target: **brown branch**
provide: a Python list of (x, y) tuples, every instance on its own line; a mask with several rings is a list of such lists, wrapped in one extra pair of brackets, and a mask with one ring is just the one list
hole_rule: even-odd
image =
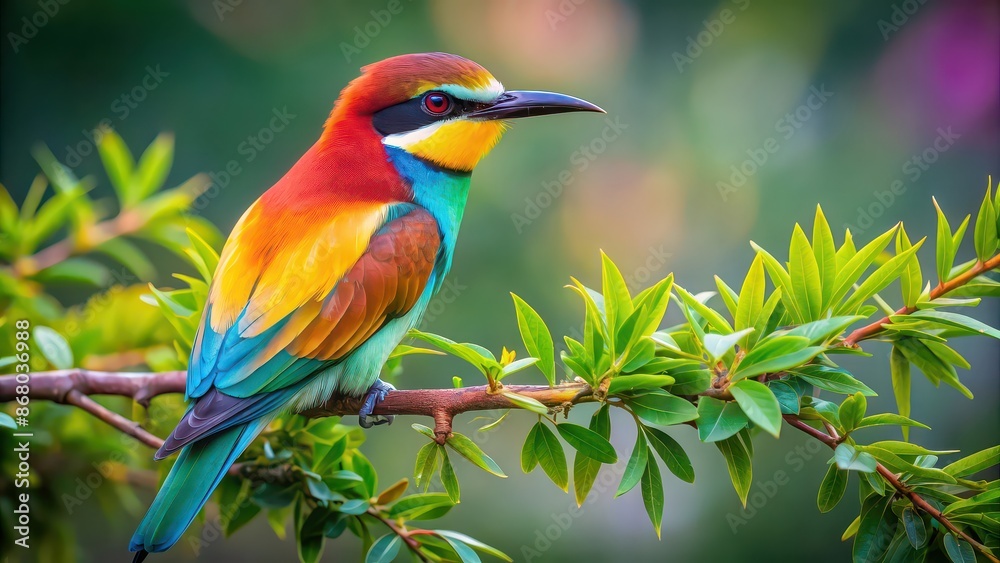
[[(929, 295), (931, 300), (939, 298), (964, 285), (981, 274), (1000, 267), (1000, 253), (989, 259), (985, 262), (977, 261), (975, 265), (965, 272), (937, 286), (931, 290)], [(855, 348), (859, 342), (879, 335), (885, 330), (884, 325), (891, 324), (892, 320), (888, 315), (877, 321), (855, 330), (842, 340), (841, 346)], [(896, 311), (893, 315), (908, 315), (916, 311), (918, 307), (908, 307), (904, 306)]]
[[(902, 495), (908, 498), (915, 507), (927, 513), (954, 534), (968, 542), (992, 562), (999, 563), (997, 557), (992, 554), (988, 548), (957, 527), (944, 514), (929, 503), (900, 480), (898, 476), (880, 463), (876, 463), (876, 470), (881, 475)], [(834, 431), (832, 435), (810, 426), (795, 415), (784, 415), (783, 417), (786, 422), (797, 429), (806, 433), (834, 449), (839, 445), (841, 441)]]
[(135, 438), (148, 446), (157, 449), (163, 445), (163, 440), (145, 430), (137, 423), (106, 408), (78, 390), (72, 389), (65, 396), (64, 403), (80, 408), (106, 423), (120, 430), (124, 433)]
[[(137, 424), (106, 409), (87, 397), (91, 395), (115, 395), (129, 397), (147, 407), (152, 397), (164, 394), (184, 392), (186, 384), (186, 371), (130, 373), (102, 372), (80, 369), (31, 373), (28, 396), (32, 399), (46, 400), (79, 406), (104, 421), (158, 449), (162, 441), (139, 428)], [(422, 415), (434, 418), (436, 438), (442, 445), (451, 433), (452, 420), (455, 415), (469, 411), (517, 408), (514, 404), (500, 393), (490, 393), (485, 385), (455, 389), (397, 390), (391, 392), (374, 410), (375, 415)], [(512, 392), (535, 399), (552, 409), (591, 400), (591, 388), (585, 383), (568, 383), (553, 387), (529, 385), (511, 385), (502, 387), (503, 391)], [(359, 398), (335, 396), (322, 405), (300, 414), (310, 417), (357, 415), (363, 401)], [(0, 403), (15, 400), (17, 384), (13, 376), (0, 376)]]

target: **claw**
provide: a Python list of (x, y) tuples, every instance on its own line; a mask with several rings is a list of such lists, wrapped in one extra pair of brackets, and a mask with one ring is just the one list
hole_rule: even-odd
[(362, 406), (359, 412), (359, 423), (361, 427), (366, 428), (383, 424), (391, 424), (395, 416), (371, 415), (377, 405), (383, 401), (389, 392), (395, 390), (394, 386), (379, 379), (377, 379), (366, 392)]

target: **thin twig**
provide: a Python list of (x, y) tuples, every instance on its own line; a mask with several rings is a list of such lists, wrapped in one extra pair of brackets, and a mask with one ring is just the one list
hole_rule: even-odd
[(413, 538), (410, 532), (399, 526), (389, 518), (382, 515), (382, 513), (374, 508), (370, 507), (367, 511), (367, 513), (380, 521), (389, 528), (395, 534), (402, 539), (413, 552), (423, 561), (429, 561), (421, 551), (421, 544), (417, 540)]
[[(990, 560), (996, 563), (1000, 563), (988, 548), (957, 527), (940, 511), (931, 505), (917, 493), (900, 481), (898, 476), (880, 463), (876, 463), (876, 470), (901, 494), (907, 497), (915, 507), (926, 512), (953, 533), (968, 542)], [(839, 436), (828, 434), (807, 424), (795, 415), (783, 415), (784, 420), (795, 428), (808, 434), (834, 449), (840, 444)]]
[(104, 407), (86, 395), (73, 388), (67, 393), (64, 402), (82, 409), (106, 423), (135, 438), (150, 447), (157, 449), (162, 446), (163, 440), (145, 430), (137, 423)]
[[(1000, 253), (984, 262), (977, 261), (973, 267), (960, 275), (939, 285), (931, 290), (929, 296), (931, 300), (941, 297), (974, 279), (978, 275), (1000, 267)], [(891, 324), (892, 320), (888, 315), (876, 321), (853, 331), (841, 341), (842, 346), (851, 348), (856, 347), (859, 342), (880, 335), (885, 329), (884, 325)], [(916, 311), (917, 307), (908, 307), (904, 306), (897, 310), (893, 315), (908, 315)]]

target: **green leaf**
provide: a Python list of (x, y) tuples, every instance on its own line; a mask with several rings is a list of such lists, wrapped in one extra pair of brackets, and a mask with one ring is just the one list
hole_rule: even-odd
[(662, 517), (664, 502), (663, 484), (659, 468), (655, 460), (651, 460), (651, 462), (646, 464), (645, 471), (642, 476), (640, 487), (646, 511), (655, 530), (658, 538), (660, 538)]
[(535, 413), (544, 415), (548, 413), (548, 408), (540, 402), (533, 398), (515, 393), (511, 391), (505, 391), (501, 394), (518, 407)]
[(117, 132), (112, 129), (106, 129), (100, 137), (97, 148), (105, 169), (113, 188), (114, 188), (123, 207), (130, 207), (139, 201), (130, 190), (130, 186), (135, 165), (134, 158), (124, 142)]
[(923, 548), (927, 544), (928, 536), (924, 521), (920, 515), (915, 511), (913, 507), (905, 507), (902, 512), (901, 517), (904, 527), (905, 533), (910, 543), (914, 548), (919, 549)]
[[(574, 473), (573, 478), (575, 499), (578, 506), (582, 505), (593, 485), (600, 470), (602, 463), (577, 451), (574, 462)], [(611, 425), (608, 404), (604, 404), (601, 408), (597, 410), (591, 418), (589, 428), (603, 438), (607, 440), (610, 436)]]
[(850, 538), (856, 535), (857, 532), (860, 525), (860, 515), (854, 519), (845, 530), (841, 537), (841, 541), (845, 541)]
[(169, 133), (161, 133), (147, 148), (141, 156), (131, 182), (130, 191), (136, 202), (144, 200), (163, 186), (171, 166), (174, 152), (174, 135)]
[(841, 247), (837, 250), (836, 259), (838, 272), (846, 265), (848, 261), (856, 255), (856, 249), (850, 229), (845, 229), (845, 240)]
[[(792, 286), (791, 277), (781, 264), (769, 253), (752, 241), (751, 245), (758, 254), (763, 257), (764, 265), (776, 288), (781, 291), (781, 300), (789, 314), (796, 319), (804, 318), (802, 314), (803, 309), (801, 304), (797, 303), (794, 290)], [(758, 329), (758, 334), (764, 333)]]
[(854, 315), (856, 316), (837, 316), (810, 322), (800, 325), (785, 332), (785, 335), (794, 336), (803, 336), (809, 339), (809, 344), (814, 345), (831, 339), (837, 336), (847, 327), (865, 317)]
[(892, 510), (892, 503), (890, 498), (873, 495), (863, 502), (860, 522), (853, 546), (852, 554), (854, 563), (874, 561), (879, 561), (888, 549), (897, 525), (896, 517)]
[[(737, 305), (734, 321), (736, 330), (741, 331), (751, 328), (757, 328), (757, 321), (763, 307), (765, 287), (763, 259), (761, 254), (757, 253), (744, 279)], [(750, 348), (746, 341), (743, 341), (744, 348)]]
[(556, 377), (555, 370), (554, 344), (549, 330), (537, 312), (518, 296), (512, 293), (512, 297), (514, 301), (518, 327), (525, 347), (530, 355), (539, 359), (538, 367), (545, 376), (551, 386), (555, 384)]
[(828, 512), (834, 508), (840, 501), (844, 495), (847, 486), (849, 474), (847, 471), (839, 469), (836, 464), (831, 464), (828, 468), (827, 472), (820, 486), (817, 499), (817, 504), (820, 512)]
[(561, 437), (571, 446), (579, 452), (603, 463), (612, 464), (618, 461), (617, 455), (614, 448), (609, 441), (597, 433), (582, 426), (570, 423), (560, 423), (556, 427)]
[(839, 417), (845, 431), (849, 432), (856, 428), (864, 417), (867, 406), (867, 402), (864, 396), (860, 393), (855, 394), (847, 397), (840, 406), (839, 411)]
[(451, 463), (449, 455), (446, 449), (440, 448), (442, 466), (441, 471), (441, 480), (447, 494), (454, 503), (460, 502), (460, 485)]
[(669, 470), (680, 479), (693, 484), (695, 477), (694, 471), (690, 460), (686, 453), (678, 442), (661, 430), (643, 425), (642, 430), (646, 435), (648, 443), (664, 462)]
[[(634, 306), (626, 284), (618, 268), (602, 250), (601, 254), (602, 264), (602, 292), (605, 302), (605, 310), (608, 329), (611, 334), (615, 334), (628, 316), (632, 314)], [(611, 349), (621, 351), (614, 347)]]
[(854, 446), (844, 443), (840, 443), (835, 450), (833, 459), (837, 467), (843, 470), (850, 470), (868, 473), (872, 473), (876, 471), (877, 462), (873, 455), (859, 451)]
[(888, 245), (895, 234), (897, 226), (888, 231), (867, 244), (845, 263), (843, 267), (838, 269), (837, 281), (834, 290), (831, 295), (831, 305), (836, 306), (879, 255)]
[(775, 437), (779, 436), (782, 420), (780, 405), (775, 396), (767, 386), (755, 380), (743, 379), (730, 386), (729, 390), (747, 417), (757, 425)]
[(943, 512), (945, 515), (958, 514), (966, 512), (997, 512), (1000, 507), (1000, 489), (994, 488), (948, 505)]
[(988, 468), (1000, 464), (1000, 446), (994, 446), (981, 451), (958, 460), (944, 467), (943, 471), (957, 478), (969, 476)]
[(629, 391), (652, 389), (659, 389), (671, 385), (675, 383), (675, 378), (665, 375), (629, 374), (631, 375), (620, 375), (612, 378), (608, 390), (609, 395), (614, 395)]
[(541, 423), (539, 422), (531, 428), (522, 446), (520, 462), (521, 462), (521, 468), (524, 473), (530, 473), (538, 464), (538, 460), (536, 452), (537, 435), (539, 432), (538, 428)]
[(0, 411), (0, 427), (4, 427), (12, 429), (17, 429), (17, 426), (13, 417), (6, 413)]
[(304, 536), (300, 535), (297, 539), (298, 551), (299, 560), (303, 563), (314, 563), (318, 561), (322, 554), (325, 542), (324, 536), (320, 534), (316, 535)]
[(715, 442), (726, 439), (734, 435), (747, 426), (748, 418), (739, 405), (735, 402), (721, 400), (706, 396), (700, 396), (698, 402), (698, 426), (699, 438), (704, 442)]
[(448, 530), (435, 530), (434, 532), (441, 537), (461, 542), (479, 551), (490, 555), (507, 562), (512, 562), (511, 558), (501, 551), (476, 539), (461, 533)]
[(36, 280), (43, 283), (66, 282), (88, 284), (95, 287), (104, 287), (109, 284), (111, 277), (107, 267), (90, 259), (78, 257), (71, 257), (52, 266), (38, 272), (31, 277)]
[(679, 286), (675, 284), (674, 288), (677, 294), (685, 304), (708, 322), (710, 326), (718, 332), (725, 334), (733, 333), (733, 329), (725, 319), (716, 311)]
[(738, 294), (716, 274), (714, 277), (719, 294), (731, 316), (735, 319), (738, 307), (737, 302), (738, 298)]
[(956, 249), (953, 246), (953, 241), (951, 229), (947, 219), (937, 202), (936, 198), (932, 198), (937, 214), (936, 253), (936, 264), (939, 281), (942, 284), (948, 281), (949, 275), (954, 259)]
[(789, 383), (785, 381), (771, 381), (766, 384), (776, 398), (780, 406), (781, 414), (792, 414), (797, 415), (800, 411), (799, 397), (794, 387)]
[(476, 367), (484, 374), (502, 371), (500, 364), (486, 352), (486, 354), (473, 345), (458, 343), (441, 336), (412, 329), (410, 335), (425, 341), (456, 357), (462, 359)]
[(944, 545), (946, 554), (953, 563), (976, 563), (976, 557), (973, 547), (966, 541), (956, 537), (950, 533), (944, 535)]
[(455, 504), (446, 493), (420, 493), (404, 497), (396, 502), (389, 510), (389, 517), (394, 518), (401, 518), (409, 520), (431, 520), (444, 516)]
[[(618, 488), (615, 497), (624, 494), (636, 486), (642, 478), (649, 460), (649, 450), (644, 433), (640, 430), (637, 434), (635, 445), (628, 461)], [(655, 466), (655, 459), (653, 463)]]
[(987, 191), (983, 202), (978, 213), (974, 230), (974, 245), (977, 257), (980, 261), (985, 262), (993, 256), (997, 249), (998, 242), (997, 211), (994, 206), (991, 196), (991, 186), (987, 186)]
[(640, 333), (644, 336), (650, 336), (660, 325), (668, 307), (673, 283), (673, 273), (669, 275), (652, 286), (644, 290), (633, 299), (634, 309), (640, 309), (645, 307), (648, 312), (645, 326), (640, 326)]
[(927, 321), (942, 325), (971, 330), (1000, 340), (1000, 331), (975, 319), (961, 314), (950, 312), (930, 310), (922, 310), (912, 313), (909, 317), (914, 319)]
[(539, 464), (553, 482), (564, 491), (568, 491), (568, 470), (563, 448), (555, 434), (540, 421), (535, 426), (535, 450)]
[(697, 409), (693, 404), (686, 400), (663, 391), (654, 391), (627, 401), (627, 403), (639, 417), (654, 424), (665, 426), (681, 423), (696, 419), (698, 415)]
[(458, 453), (485, 471), (502, 478), (507, 477), (494, 460), (487, 455), (470, 439), (464, 435), (454, 431), (448, 438), (446, 444)]
[(754, 349), (749, 352), (730, 374), (731, 382), (767, 373), (774, 373), (802, 365), (808, 362), (822, 351), (822, 347), (809, 347), (807, 338), (798, 336), (779, 336), (759, 343)]
[(822, 312), (826, 310), (831, 304), (830, 300), (836, 280), (837, 270), (836, 250), (832, 232), (821, 207), (817, 204), (812, 233), (812, 245), (821, 278), (822, 296)]
[[(903, 304), (907, 307), (914, 307), (920, 297), (923, 281), (919, 261), (914, 253), (909, 259), (901, 275), (900, 282)], [(912, 247), (912, 245), (907, 235), (904, 227), (901, 224), (896, 240), (896, 254), (901, 255)]]
[(705, 350), (709, 356), (710, 363), (713, 364), (726, 354), (734, 349), (734, 346), (755, 330), (751, 327), (726, 335), (711, 333), (706, 334), (703, 342)]
[(836, 310), (840, 312), (852, 313), (874, 294), (883, 289), (896, 279), (905, 271), (924, 241), (923, 238), (906, 250), (888, 260), (863, 281), (851, 296)]
[(381, 537), (373, 543), (366, 555), (365, 563), (390, 563), (395, 559), (399, 552), (402, 542), (401, 537), (394, 533), (390, 533)]
[(841, 394), (851, 394), (859, 392), (867, 396), (877, 396), (875, 392), (862, 382), (854, 378), (847, 372), (840, 368), (820, 365), (809, 365), (789, 370), (791, 374), (821, 389)]
[(876, 442), (864, 447), (869, 448), (878, 448), (887, 450), (898, 455), (914, 456), (929, 455), (941, 455), (953, 453), (957, 453), (959, 450), (930, 450), (919, 445), (898, 441), (886, 440)]
[(943, 361), (928, 348), (922, 341), (911, 338), (904, 338), (896, 341), (895, 345), (901, 350), (906, 358), (917, 367), (936, 385), (942, 381), (955, 388), (968, 398), (973, 398), (971, 391), (960, 382), (953, 366)]
[(904, 428), (911, 427), (918, 427), (930, 430), (929, 426), (900, 415), (889, 413), (881, 413), (865, 417), (857, 424), (856, 429), (868, 427), (891, 425), (900, 426)]
[(821, 316), (823, 298), (822, 281), (815, 255), (805, 234), (801, 227), (796, 223), (794, 228), (789, 251), (789, 273), (796, 302), (799, 306), (802, 315), (799, 322), (808, 322)]
[(744, 431), (723, 441), (715, 442), (726, 461), (729, 474), (735, 489), (745, 509), (748, 494), (752, 479), (752, 469), (751, 460), (752, 454), (750, 438), (748, 433)]
[(60, 334), (54, 330), (46, 326), (36, 326), (32, 333), (34, 343), (48, 362), (58, 369), (70, 369), (73, 365), (73, 353), (66, 339)]
[[(893, 346), (890, 356), (890, 365), (891, 381), (898, 412), (901, 417), (909, 417), (910, 413), (910, 386), (911, 380), (910, 367), (910, 363), (901, 350), (897, 346)], [(907, 426), (901, 428), (904, 440), (908, 440), (909, 431)]]

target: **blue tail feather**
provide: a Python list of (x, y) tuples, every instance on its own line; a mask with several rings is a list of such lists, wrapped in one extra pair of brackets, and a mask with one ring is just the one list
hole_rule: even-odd
[(185, 446), (131, 540), (130, 551), (160, 552), (170, 548), (181, 536), (204, 505), (229, 468), (266, 425), (266, 419), (247, 422)]

